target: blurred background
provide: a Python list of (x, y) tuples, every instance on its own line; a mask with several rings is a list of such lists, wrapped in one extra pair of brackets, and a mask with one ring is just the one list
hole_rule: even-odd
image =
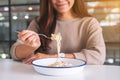
[[(39, 15), (39, 8), (40, 0), (0, 0), (0, 58), (11, 58), (10, 55), (9, 51), (12, 44), (16, 41), (17, 37), (17, 33), (14, 32), (17, 30), (22, 30), (27, 28), (29, 24), (32, 19)], [(107, 54), (105, 64), (110, 65), (119, 65), (120, 67), (120, 0), (84, 0), (86, 5), (87, 5), (89, 13), (93, 16), (98, 20), (100, 24), (103, 29), (103, 34), (107, 50), (106, 48), (106, 50)]]

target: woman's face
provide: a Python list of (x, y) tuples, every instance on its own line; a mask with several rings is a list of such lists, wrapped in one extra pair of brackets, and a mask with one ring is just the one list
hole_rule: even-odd
[(61, 14), (66, 13), (70, 11), (74, 3), (74, 0), (52, 0), (52, 2), (53, 6), (58, 13), (59, 14), (60, 13)]

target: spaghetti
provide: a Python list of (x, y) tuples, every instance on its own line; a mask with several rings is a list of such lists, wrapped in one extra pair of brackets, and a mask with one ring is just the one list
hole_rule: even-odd
[(57, 48), (58, 58), (56, 62), (52, 64), (51, 64), (48, 66), (55, 67), (62, 67), (69, 66), (73, 65), (66, 62), (63, 62), (62, 58), (60, 56), (61, 43), (62, 37), (60, 33), (56, 33), (58, 34), (53, 34), (51, 35), (51, 39), (56, 41), (57, 43)]

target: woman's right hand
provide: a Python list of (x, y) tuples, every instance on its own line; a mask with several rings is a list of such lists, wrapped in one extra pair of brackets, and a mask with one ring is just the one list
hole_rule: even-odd
[(41, 45), (39, 36), (36, 32), (29, 30), (24, 30), (20, 32), (19, 31), (18, 38), (24, 42), (24, 44), (25, 44), (36, 49), (40, 47), (40, 45)]

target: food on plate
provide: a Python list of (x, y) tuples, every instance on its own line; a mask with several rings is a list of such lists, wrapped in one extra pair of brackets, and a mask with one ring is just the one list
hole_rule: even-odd
[(73, 65), (71, 64), (70, 63), (61, 61), (61, 62), (56, 61), (55, 63), (48, 65), (51, 67), (68, 67)]

